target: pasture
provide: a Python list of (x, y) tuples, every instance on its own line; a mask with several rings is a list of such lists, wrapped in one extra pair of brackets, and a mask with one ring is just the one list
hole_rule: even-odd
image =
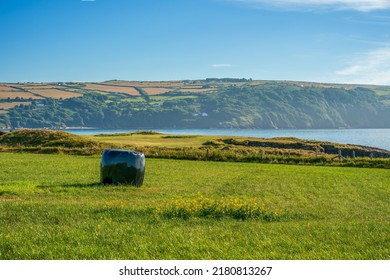
[[(147, 159), (144, 185), (139, 188), (128, 186), (104, 186), (99, 184), (99, 156), (80, 156), (13, 153), (0, 153), (0, 259), (390, 259), (390, 253), (390, 172), (385, 169), (304, 166), (158, 159)], [(204, 205), (211, 201), (218, 204), (228, 200), (236, 204), (227, 204), (227, 211), (242, 206), (245, 211), (254, 210), (259, 206), (268, 213), (275, 213), (275, 219), (266, 219), (256, 216), (233, 216), (223, 213), (218, 216), (210, 215), (205, 212), (201, 215), (193, 209), (194, 202)], [(164, 215), (181, 209), (189, 215)]]

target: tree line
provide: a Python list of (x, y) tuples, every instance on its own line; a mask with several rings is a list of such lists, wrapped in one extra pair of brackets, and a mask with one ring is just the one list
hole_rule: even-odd
[(154, 102), (153, 96), (145, 96), (140, 100), (130, 102), (126, 99), (120, 99), (116, 96), (87, 93), (80, 97), (58, 100), (49, 98), (39, 101), (39, 107), (34, 100), (30, 105), (21, 105), (9, 110), (6, 115), (0, 115), (0, 122), (12, 128), (23, 127), (29, 128), (56, 127), (93, 127), (105, 129), (120, 128), (128, 129), (137, 128), (255, 128), (259, 129), (280, 128), (390, 128), (390, 107), (385, 105), (374, 91), (361, 87), (348, 90), (341, 88), (303, 87), (291, 85), (270, 84), (259, 85), (246, 85), (225, 87), (212, 94), (193, 94), (191, 98), (186, 98), (188, 94), (177, 92), (172, 92), (158, 96), (159, 102)]

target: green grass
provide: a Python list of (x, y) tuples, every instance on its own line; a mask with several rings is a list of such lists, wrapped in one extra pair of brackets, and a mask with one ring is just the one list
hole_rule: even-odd
[[(99, 156), (83, 156), (0, 153), (0, 259), (390, 259), (390, 171), (383, 169), (324, 167), (221, 162), (214, 162), (156, 159), (147, 158), (145, 184), (139, 188), (127, 186), (103, 186), (99, 184)], [(256, 209), (259, 205), (269, 213), (278, 213), (278, 219), (269, 221), (255, 216), (242, 219), (227, 215), (189, 215), (185, 217), (165, 214), (181, 201), (189, 202), (201, 199), (216, 204), (232, 199)]]

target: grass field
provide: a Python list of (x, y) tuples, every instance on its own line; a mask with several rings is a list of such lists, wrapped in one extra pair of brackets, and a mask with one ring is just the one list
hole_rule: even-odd
[[(139, 188), (127, 186), (103, 186), (99, 184), (99, 156), (84, 156), (19, 154), (0, 153), (0, 259), (390, 259), (390, 172), (385, 169), (375, 169), (302, 166), (243, 163), (212, 162), (157, 159), (147, 159), (144, 185)], [(194, 201), (213, 201), (220, 204), (224, 199), (235, 201), (250, 210), (259, 205), (268, 212), (277, 213), (277, 219), (270, 221), (260, 218), (239, 219), (225, 214), (219, 217), (190, 215), (186, 219), (161, 215), (165, 211), (171, 211), (179, 201), (189, 204)], [(190, 213), (192, 206), (184, 205)]]

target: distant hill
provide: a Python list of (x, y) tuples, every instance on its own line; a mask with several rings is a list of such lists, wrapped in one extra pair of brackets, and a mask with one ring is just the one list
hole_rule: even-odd
[(163, 81), (159, 82), (133, 81), (107, 81), (100, 83), (57, 83), (43, 84), (33, 83), (11, 84), (0, 84), (0, 127), (21, 128), (52, 128), (75, 127), (118, 128), (130, 129), (139, 128), (283, 128), (390, 128), (390, 87), (382, 86), (322, 84), (320, 83), (281, 81), (264, 81), (228, 78), (222, 79), (211, 78), (204, 80)]

